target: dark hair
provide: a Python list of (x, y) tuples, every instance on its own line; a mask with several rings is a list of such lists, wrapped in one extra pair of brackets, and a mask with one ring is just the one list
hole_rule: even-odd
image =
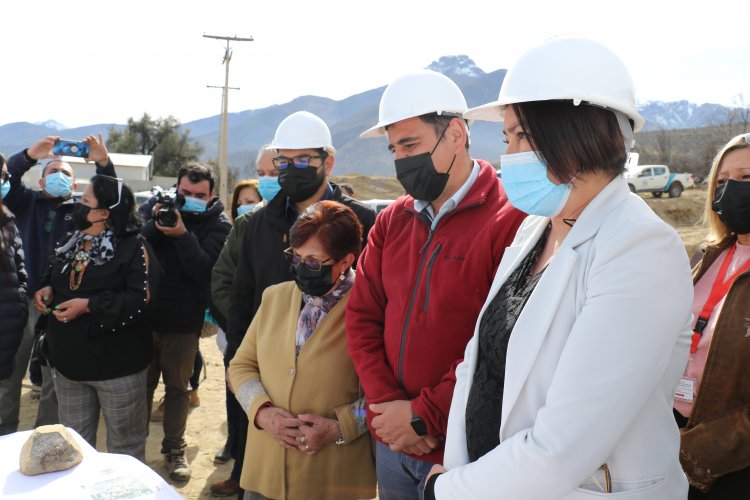
[(522, 128), (529, 136), (530, 142), (550, 171), (562, 182), (569, 182), (577, 173), (600, 171), (610, 173), (613, 177), (625, 171), (626, 153), (623, 136), (614, 113), (604, 108), (583, 104), (575, 106), (571, 100), (552, 100), (520, 103), (512, 105)]
[(141, 222), (135, 210), (135, 201), (131, 189), (123, 182), (120, 203), (112, 208), (108, 208), (118, 202), (118, 179), (104, 175), (95, 175), (90, 181), (94, 195), (97, 201), (97, 208), (104, 209), (108, 209), (110, 213), (107, 222), (109, 227), (117, 237), (122, 237), (131, 233), (137, 233), (141, 227)]
[(348, 183), (343, 182), (338, 184), (339, 187), (341, 191), (345, 193), (347, 196), (351, 197), (354, 195), (354, 191), (353, 186), (349, 183)]
[(215, 178), (213, 170), (210, 166), (199, 162), (191, 162), (184, 165), (178, 170), (177, 179), (177, 183), (179, 186), (180, 181), (183, 176), (187, 176), (191, 183), (198, 183), (204, 180), (209, 180), (210, 191), (214, 191), (215, 182)]
[(308, 207), (299, 217), (290, 229), (289, 240), (292, 248), (297, 248), (305, 244), (311, 238), (317, 235), (323, 247), (330, 257), (338, 261), (350, 253), (354, 254), (355, 260), (359, 256), (362, 246), (362, 225), (352, 210), (343, 204), (332, 201), (321, 201)]
[(239, 205), (238, 200), (242, 190), (246, 188), (252, 188), (257, 192), (260, 199), (263, 199), (259, 191), (259, 181), (256, 179), (245, 179), (247, 180), (242, 180), (236, 183), (233, 189), (230, 206), (231, 218), (233, 220), (237, 218), (238, 214), (237, 210)]
[(469, 147), (469, 141), (468, 126), (465, 121), (458, 115), (446, 113), (442, 114), (432, 113), (422, 115), (418, 116), (421, 120), (432, 127), (438, 137), (441, 136), (448, 126), (451, 120), (456, 119), (462, 120), (467, 127), (467, 137), (465, 147), (468, 151)]

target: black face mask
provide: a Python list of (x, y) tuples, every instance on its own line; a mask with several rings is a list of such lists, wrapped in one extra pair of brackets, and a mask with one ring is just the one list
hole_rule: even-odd
[(717, 187), (713, 201), (712, 208), (726, 226), (736, 234), (746, 234), (750, 233), (750, 182), (745, 182), (733, 180), (728, 180), (721, 186)]
[(325, 173), (324, 166), (317, 167), (297, 168), (291, 165), (285, 169), (280, 171), (278, 178), (279, 183), (284, 192), (292, 201), (296, 203), (304, 201), (308, 199), (318, 190), (325, 179)]
[(398, 180), (407, 193), (416, 199), (427, 202), (432, 202), (442, 194), (449, 179), (449, 175), (456, 158), (455, 154), (447, 172), (443, 173), (437, 173), (432, 160), (432, 156), (447, 130), (446, 126), (431, 153), (424, 153), (413, 156), (394, 160)]
[(71, 215), (72, 215), (73, 223), (75, 229), (83, 231), (91, 227), (93, 223), (88, 220), (88, 215), (91, 209), (91, 208), (87, 206), (80, 203), (76, 203)]
[[(94, 224), (88, 220), (88, 216), (92, 208), (79, 202), (75, 204), (71, 214), (74, 228), (77, 230), (83, 231), (91, 227)], [(94, 222), (102, 222), (108, 219), (102, 219)]]
[(322, 296), (329, 292), (335, 284), (332, 279), (332, 265), (322, 265), (320, 270), (316, 271), (312, 270), (302, 263), (297, 266), (290, 266), (290, 271), (299, 289), (306, 294), (314, 296)]

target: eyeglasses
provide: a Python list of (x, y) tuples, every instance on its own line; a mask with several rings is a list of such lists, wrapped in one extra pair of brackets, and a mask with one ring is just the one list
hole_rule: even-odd
[(310, 257), (303, 259), (292, 250), (292, 248), (289, 248), (283, 251), (290, 266), (297, 268), (301, 265), (303, 265), (312, 271), (320, 271), (325, 263), (334, 259), (330, 258), (320, 261), (314, 258)]
[(744, 140), (746, 144), (750, 145), (750, 133), (745, 133), (743, 134), (737, 135), (735, 139), (740, 139)]
[(284, 170), (291, 165), (298, 169), (302, 169), (310, 167), (310, 160), (315, 159), (325, 159), (328, 155), (308, 155), (298, 155), (291, 158), (282, 156), (274, 157), (272, 160), (274, 166), (280, 170)]
[(122, 193), (123, 179), (119, 178), (114, 178), (117, 180), (118, 194), (118, 199), (116, 203), (115, 204), (108, 207), (109, 209), (113, 209), (114, 208), (120, 204), (121, 200)]
[(1, 175), (0, 173), (0, 179), (3, 181), (1, 182), (6, 182), (12, 177), (10, 173), (7, 171), (2, 171)]

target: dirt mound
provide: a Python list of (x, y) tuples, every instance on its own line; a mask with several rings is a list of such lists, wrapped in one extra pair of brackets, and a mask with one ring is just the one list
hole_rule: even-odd
[(706, 199), (706, 189), (688, 189), (678, 198), (670, 198), (665, 195), (660, 198), (654, 198), (650, 193), (644, 193), (640, 195), (660, 217), (674, 227), (695, 227), (700, 226)]
[(339, 176), (331, 176), (333, 182), (338, 183), (344, 182), (351, 184), (354, 190), (356, 198), (361, 200), (374, 199), (394, 199), (404, 194), (403, 188), (395, 177), (389, 177), (369, 176), (354, 174)]

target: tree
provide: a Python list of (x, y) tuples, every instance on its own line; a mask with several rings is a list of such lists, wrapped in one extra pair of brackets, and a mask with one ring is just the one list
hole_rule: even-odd
[(203, 151), (203, 147), (190, 139), (190, 129), (180, 130), (181, 122), (171, 115), (165, 118), (154, 119), (145, 112), (140, 119), (129, 118), (126, 129), (120, 130), (110, 127), (109, 136), (106, 142), (107, 148), (112, 152), (153, 155), (154, 175), (169, 176), (176, 176), (179, 167), (188, 162), (197, 160)]

